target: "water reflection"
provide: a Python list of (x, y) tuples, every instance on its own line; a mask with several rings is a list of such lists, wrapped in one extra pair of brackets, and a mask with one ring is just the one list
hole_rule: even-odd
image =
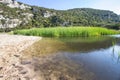
[[(27, 57), (28, 55), (30, 59), (31, 58), (37, 57), (38, 61), (35, 62), (37, 63), (33, 65), (36, 66), (37, 70), (38, 70), (42, 71), (44, 76), (45, 76), (45, 79), (67, 80), (119, 80), (120, 78), (120, 55), (120, 40), (119, 38), (105, 37), (95, 37), (91, 38), (45, 38), (42, 40), (35, 43), (35, 44), (24, 51), (23, 51)], [(113, 45), (113, 41), (115, 41), (114, 43)], [(34, 59), (33, 60), (34, 62)]]
[(117, 64), (118, 63), (120, 63), (120, 56), (118, 56)]
[(73, 40), (69, 39), (68, 40), (70, 41), (67, 41), (65, 42), (68, 48), (69, 46), (69, 49), (77, 52), (88, 52), (96, 50), (103, 49), (110, 47), (112, 45), (111, 42), (112, 40), (109, 38), (101, 37), (103, 38), (96, 37), (92, 38), (82, 38), (82, 41), (81, 38), (78, 38), (79, 41), (76, 41), (76, 39), (71, 39)]
[(25, 53), (33, 55), (38, 55), (36, 56), (43, 54), (41, 55), (51, 54), (59, 52), (66, 52), (64, 51), (69, 52), (88, 52), (96, 50), (110, 48), (108, 47), (112, 46), (112, 39), (108, 37), (101, 37), (103, 38), (97, 37), (93, 37), (91, 38), (45, 38), (42, 40), (37, 42), (32, 46), (27, 49)]
[(116, 60), (118, 64), (119, 62), (120, 64), (120, 46), (116, 45), (112, 46), (113, 49), (112, 54), (112, 56), (111, 54), (112, 58), (112, 59)]

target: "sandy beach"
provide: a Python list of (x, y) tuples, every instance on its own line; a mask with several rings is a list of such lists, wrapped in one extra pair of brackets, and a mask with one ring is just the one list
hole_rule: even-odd
[(22, 52), (25, 49), (31, 45), (35, 42), (41, 39), (41, 37), (25, 36), (17, 35), (1, 34), (0, 35), (0, 80), (39, 80), (37, 76), (31, 68), (32, 67), (28, 67), (28, 66), (24, 64), (28, 64), (31, 62), (21, 62)]

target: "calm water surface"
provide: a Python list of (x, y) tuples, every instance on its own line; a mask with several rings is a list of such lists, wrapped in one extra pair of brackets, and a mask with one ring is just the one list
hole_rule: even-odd
[[(118, 37), (113, 37), (115, 36), (110, 37), (104, 36), (106, 37), (100, 37), (82, 38), (45, 38), (42, 40), (36, 43), (31, 47), (24, 52), (28, 54), (26, 55), (32, 56), (32, 58), (38, 58), (37, 64), (35, 64), (37, 70), (43, 71), (42, 72), (46, 80), (54, 79), (57, 80), (120, 80), (120, 38)], [(41, 62), (42, 60), (42, 64)]]

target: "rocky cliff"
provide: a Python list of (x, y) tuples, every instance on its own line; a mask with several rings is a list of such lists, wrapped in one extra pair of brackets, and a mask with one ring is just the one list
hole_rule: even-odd
[(23, 4), (13, 0), (0, 0), (0, 28), (12, 28), (17, 27), (17, 26), (26, 24), (30, 21), (33, 16), (33, 15), (30, 11), (31, 7), (27, 5)]
[(18, 2), (14, 0), (0, 0), (1, 3), (5, 4), (11, 8), (18, 8), (22, 9), (31, 8), (31, 7), (21, 3), (21, 4)]

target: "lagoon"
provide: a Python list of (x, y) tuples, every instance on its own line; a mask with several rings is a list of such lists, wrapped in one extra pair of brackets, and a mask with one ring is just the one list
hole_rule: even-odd
[(45, 77), (43, 78), (46, 80), (69, 80), (120, 80), (120, 39), (119, 37), (107, 36), (104, 36), (100, 37), (90, 37), (84, 38), (80, 37), (74, 38), (76, 37), (68, 38), (42, 38), (44, 39), (37, 42), (33, 45), (27, 49), (23, 51), (27, 57), (28, 56), (30, 56), (26, 59), (30, 59), (31, 58), (35, 64), (34, 64), (36, 71), (43, 72), (39, 74)]

